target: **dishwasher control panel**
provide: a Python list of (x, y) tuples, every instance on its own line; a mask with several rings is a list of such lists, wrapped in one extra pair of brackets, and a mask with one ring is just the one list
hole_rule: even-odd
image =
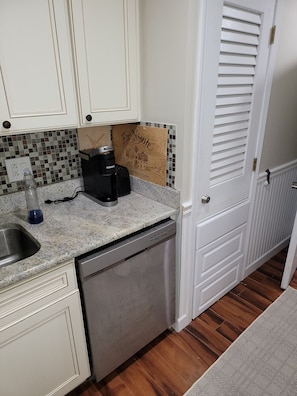
[(142, 230), (115, 243), (91, 253), (83, 258), (77, 258), (80, 279), (83, 279), (95, 273), (104, 269), (109, 266), (134, 255), (138, 252), (142, 251), (151, 247), (154, 245), (173, 237), (176, 233), (176, 222), (170, 219), (168, 220)]

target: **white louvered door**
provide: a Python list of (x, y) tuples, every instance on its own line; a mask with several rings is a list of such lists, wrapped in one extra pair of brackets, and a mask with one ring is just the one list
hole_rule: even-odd
[(203, 77), (200, 128), (201, 133), (199, 163), (197, 168), (198, 200), (205, 194), (210, 197), (209, 203), (199, 205), (196, 219), (203, 219), (247, 199), (249, 195), (253, 162), (261, 118), (265, 79), (270, 45), (269, 46), (270, 30), (273, 24), (274, 8), (275, 2), (271, 0), (237, 0), (230, 2), (215, 0), (216, 7), (213, 1), (206, 1), (206, 16), (205, 49), (203, 59)]
[(243, 270), (246, 229), (250, 203), (249, 198), (251, 188), (253, 163), (258, 139), (262, 132), (261, 124), (266, 92), (266, 77), (270, 48), (270, 33), (274, 18), (275, 0), (205, 0), (205, 30), (202, 42), (203, 52), (201, 70), (201, 80), (200, 103), (197, 132), (199, 134), (195, 189), (194, 213), (196, 226), (195, 233), (195, 260), (193, 302), (193, 318), (198, 315), (239, 282)]

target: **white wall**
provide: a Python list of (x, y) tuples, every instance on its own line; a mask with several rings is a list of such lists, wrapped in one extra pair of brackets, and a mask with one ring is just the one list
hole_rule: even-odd
[(284, 0), (284, 6), (281, 26), (277, 26), (280, 35), (279, 38), (277, 59), (273, 79), (268, 115), (260, 165), (260, 171), (265, 171), (268, 167), (270, 169), (297, 159), (297, 48), (296, 44), (297, 30), (297, 0)]
[(187, 103), (193, 103), (195, 91), (187, 89), (187, 77), (192, 74), (191, 68), (196, 64), (192, 59), (195, 55), (193, 49), (198, 38), (197, 30), (198, 24), (198, 10), (199, 0), (140, 0), (140, 41), (141, 63), (141, 100), (142, 104), (141, 117), (142, 121), (148, 121), (173, 124), (177, 124), (177, 145), (176, 186), (182, 193), (182, 202), (191, 198), (191, 164), (193, 151), (192, 138), (193, 124), (192, 115), (192, 106)]
[[(193, 135), (195, 128), (195, 103), (197, 94), (195, 90), (197, 72), (196, 67), (197, 61), (196, 56), (199, 31), (199, 12), (200, 0), (139, 0), (140, 14), (140, 44), (141, 66), (141, 101), (142, 107), (140, 120), (164, 123), (176, 124), (177, 128), (176, 188), (181, 191), (181, 201), (184, 205), (178, 220), (177, 234), (179, 242), (177, 252), (178, 271), (177, 278), (177, 320), (174, 327), (178, 332), (189, 323), (192, 317), (191, 301), (192, 287), (188, 287), (192, 282), (192, 256), (194, 249), (190, 247), (192, 238), (191, 229), (192, 172), (193, 168), (192, 164), (194, 155)], [(183, 261), (182, 266), (180, 262), (181, 256)]]

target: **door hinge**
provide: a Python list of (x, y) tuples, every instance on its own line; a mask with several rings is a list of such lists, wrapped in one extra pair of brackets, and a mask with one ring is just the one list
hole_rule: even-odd
[(274, 44), (275, 38), (276, 29), (276, 25), (272, 26), (270, 33), (270, 38), (269, 43), (270, 45)]
[(256, 171), (257, 163), (257, 158), (254, 158), (253, 161), (252, 171)]

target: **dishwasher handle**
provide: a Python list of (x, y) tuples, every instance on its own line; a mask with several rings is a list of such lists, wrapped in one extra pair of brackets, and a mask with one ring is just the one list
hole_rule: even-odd
[(157, 244), (174, 237), (176, 233), (176, 222), (173, 220), (169, 220), (168, 222), (160, 224), (147, 230), (141, 231), (141, 232), (118, 243), (91, 254), (86, 257), (77, 259), (79, 275), (81, 281), (90, 276), (108, 267), (135, 255)]

